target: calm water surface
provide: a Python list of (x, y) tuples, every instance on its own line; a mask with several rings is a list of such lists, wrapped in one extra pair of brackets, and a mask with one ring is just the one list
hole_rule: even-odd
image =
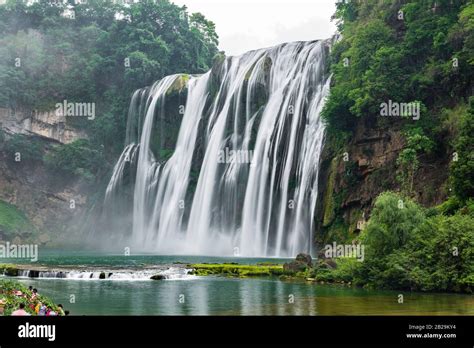
[[(267, 278), (253, 278), (241, 279), (217, 277), (190, 277), (158, 281), (148, 280), (125, 280), (16, 278), (22, 283), (38, 288), (39, 292), (50, 297), (70, 310), (72, 315), (474, 315), (474, 296), (468, 295), (446, 294), (404, 293), (404, 304), (398, 304), (398, 296), (400, 292), (367, 290), (339, 285), (319, 285), (298, 281), (283, 281)], [(269, 259), (253, 259), (182, 256), (166, 256), (144, 255), (134, 256), (91, 254), (63, 252), (51, 252), (42, 254), (37, 265), (52, 267), (66, 266), (81, 270), (95, 268), (132, 270), (156, 266), (165, 268), (177, 262), (187, 263), (208, 262), (236, 262), (250, 264), (261, 262), (285, 262), (285, 260)], [(70, 297), (74, 295), (75, 303), (70, 303)]]

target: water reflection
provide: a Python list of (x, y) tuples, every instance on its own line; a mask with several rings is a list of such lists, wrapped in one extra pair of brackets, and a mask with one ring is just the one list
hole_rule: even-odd
[[(474, 297), (467, 295), (445, 294), (423, 294), (417, 293), (405, 294), (404, 305), (397, 302), (397, 292), (383, 291), (371, 291), (340, 286), (324, 286), (298, 282), (286, 282), (268, 279), (234, 279), (209, 277), (186, 280), (144, 281), (71, 280), (57, 279), (41, 279), (21, 280), (24, 284), (34, 286), (42, 293), (52, 298), (58, 303), (63, 303), (72, 314), (81, 315), (265, 315), (414, 315), (453, 315), (457, 314), (474, 315)], [(75, 303), (70, 303), (70, 295), (75, 296)]]

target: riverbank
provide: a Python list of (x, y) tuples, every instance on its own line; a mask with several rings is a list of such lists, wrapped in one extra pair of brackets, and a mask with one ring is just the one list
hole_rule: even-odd
[[(295, 259), (277, 259), (232, 257), (140, 255), (125, 255), (84, 252), (44, 251), (40, 253), (39, 261), (34, 263), (19, 259), (2, 260), (20, 271), (16, 277), (0, 276), (0, 279), (14, 280), (26, 287), (32, 286), (57, 303), (67, 304), (67, 309), (74, 315), (474, 315), (474, 299), (470, 295), (449, 293), (382, 290), (360, 286), (346, 281), (342, 284), (339, 280), (322, 280), (335, 272), (343, 275), (346, 265), (340, 267), (341, 263), (361, 262), (349, 259), (324, 260), (325, 267), (321, 258), (311, 260), (311, 267), (303, 265), (310, 260), (301, 256), (297, 263)], [(150, 279), (151, 274), (161, 274), (166, 276), (158, 281)], [(398, 302), (400, 293), (404, 295), (404, 304)], [(75, 295), (75, 303), (70, 302), (71, 293)], [(100, 278), (102, 271), (107, 277)], [(188, 273), (180, 275), (178, 271)], [(323, 267), (329, 268), (322, 272)]]
[(281, 264), (272, 264), (260, 263), (253, 265), (248, 265), (232, 263), (192, 264), (188, 264), (187, 267), (193, 270), (189, 273), (199, 276), (216, 276), (242, 278), (251, 277), (276, 277), (280, 280), (296, 280), (320, 284), (338, 284), (348, 286), (352, 286), (375, 290), (392, 290), (416, 292), (447, 293), (459, 293), (472, 294), (472, 288), (470, 285), (463, 287), (455, 288), (456, 291), (443, 288), (426, 288), (420, 287), (414, 281), (401, 284), (389, 282), (389, 275), (386, 275), (387, 281), (383, 283), (374, 284), (367, 279), (361, 279), (362, 270), (365, 265), (356, 258), (348, 257), (342, 257), (334, 259), (330, 258), (321, 258), (314, 260), (308, 255), (304, 254), (299, 254), (295, 260)]
[(59, 307), (49, 297), (36, 293), (31, 289), (20, 283), (15, 281), (4, 279), (0, 279), (0, 315), (8, 316), (21, 307), (24, 307), (24, 311), (30, 315), (39, 315), (39, 311), (42, 306), (43, 313), (42, 315), (64, 315), (63, 310)]
[[(244, 316), (263, 315), (267, 316), (368, 315), (474, 315), (474, 298), (468, 295), (460, 294), (407, 292), (367, 289), (356, 286), (316, 283), (294, 278), (283, 280), (273, 276), (247, 277), (236, 277), (211, 275), (209, 276), (191, 276), (187, 278), (158, 281), (148, 280), (121, 280), (38, 278), (15, 278), (19, 283), (38, 288), (40, 292), (58, 303), (66, 304), (73, 315), (130, 315), (134, 316), (147, 315), (170, 315), (174, 316), (205, 315)], [(69, 303), (71, 294), (75, 294), (75, 303)], [(399, 294), (404, 296), (404, 303), (399, 303)]]

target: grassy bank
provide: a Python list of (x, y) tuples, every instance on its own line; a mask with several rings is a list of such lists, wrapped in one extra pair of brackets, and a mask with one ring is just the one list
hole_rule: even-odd
[(272, 276), (279, 276), (283, 274), (283, 265), (258, 264), (256, 265), (243, 265), (231, 263), (227, 264), (191, 264), (187, 266), (193, 269), (192, 274), (199, 276), (216, 275), (220, 276), (235, 277)]
[[(11, 315), (12, 312), (18, 309), (22, 302), (25, 306), (25, 311), (32, 315), (37, 315), (34, 309), (39, 302), (59, 314), (60, 310), (52, 300), (42, 295), (37, 295), (36, 298), (32, 299), (32, 292), (28, 290), (28, 288), (17, 282), (9, 280), (0, 279), (0, 300), (5, 301), (4, 314), (6, 316)], [(16, 294), (20, 290), (22, 295)]]

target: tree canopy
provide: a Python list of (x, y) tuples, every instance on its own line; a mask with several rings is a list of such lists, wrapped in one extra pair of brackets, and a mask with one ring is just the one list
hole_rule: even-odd
[(94, 122), (74, 119), (75, 125), (88, 131), (92, 144), (103, 145), (110, 154), (120, 151), (123, 144), (126, 122), (125, 118), (132, 91), (151, 84), (166, 75), (183, 72), (192, 73), (203, 73), (209, 69), (217, 52), (218, 37), (213, 23), (199, 13), (189, 14), (185, 6), (180, 7), (166, 0), (146, 0), (131, 4), (122, 4), (109, 0), (90, 0), (84, 3), (41, 0), (28, 6), (22, 1), (8, 0), (0, 9), (0, 107), (29, 110), (53, 110), (55, 104), (63, 101), (95, 103), (97, 117)]

